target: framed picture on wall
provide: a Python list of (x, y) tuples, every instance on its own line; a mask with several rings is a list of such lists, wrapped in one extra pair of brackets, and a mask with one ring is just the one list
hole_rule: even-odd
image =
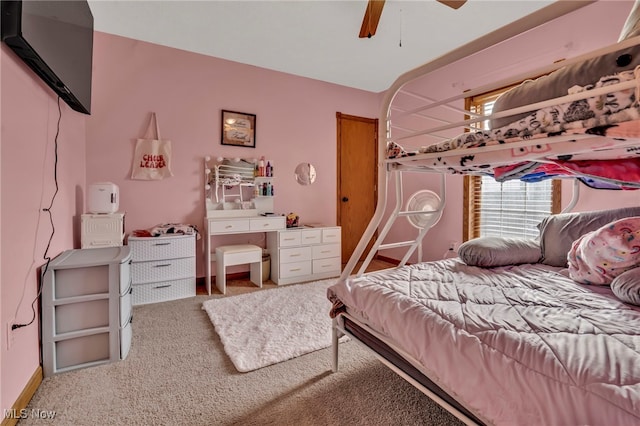
[(222, 125), (221, 144), (255, 148), (256, 144), (256, 115), (234, 111), (222, 110)]

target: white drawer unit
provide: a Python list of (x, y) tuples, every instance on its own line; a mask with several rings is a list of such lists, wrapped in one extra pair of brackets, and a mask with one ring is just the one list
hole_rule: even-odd
[(81, 245), (82, 249), (89, 248), (110, 247), (123, 245), (124, 238), (125, 234), (124, 229), (124, 213), (114, 213), (110, 214), (81, 214)]
[(43, 278), (42, 303), (42, 341), (43, 371), (45, 377), (63, 372), (124, 359), (128, 354), (131, 345), (132, 333), (131, 326), (132, 314), (130, 265), (131, 257), (129, 246), (87, 249), (69, 250), (62, 253), (51, 261)]
[(131, 249), (132, 259), (131, 271), (132, 279), (132, 305), (139, 305), (196, 296), (196, 282), (195, 235), (168, 235), (156, 237), (128, 237), (128, 244)]
[(321, 228), (299, 228), (280, 230), (267, 235), (267, 245), (271, 258), (271, 279), (277, 284), (288, 284), (321, 279), (339, 276), (341, 272), (341, 227), (323, 227)]

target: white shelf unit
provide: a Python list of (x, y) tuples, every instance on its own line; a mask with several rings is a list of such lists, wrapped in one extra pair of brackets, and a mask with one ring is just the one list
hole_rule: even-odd
[(130, 263), (131, 255), (128, 246), (102, 248), (66, 250), (50, 262), (43, 278), (42, 301), (42, 342), (43, 370), (45, 378), (59, 373), (125, 359), (131, 346), (132, 332), (131, 324), (132, 316)]
[(140, 237), (130, 236), (127, 241), (132, 253), (132, 267), (133, 305), (137, 305), (160, 302), (196, 296), (196, 280), (195, 235), (170, 235), (155, 237)]
[(328, 278), (339, 276), (341, 272), (341, 227), (320, 227), (318, 228), (293, 228), (282, 230), (268, 234), (267, 239), (267, 245), (271, 258), (271, 280), (278, 284), (289, 284)]

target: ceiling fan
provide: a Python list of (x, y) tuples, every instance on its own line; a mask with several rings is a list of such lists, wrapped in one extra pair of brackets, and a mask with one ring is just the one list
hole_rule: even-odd
[[(367, 6), (358, 38), (371, 38), (376, 32), (379, 21), (385, 2), (385, 0), (368, 0)], [(454, 9), (460, 8), (468, 0), (435, 0)]]

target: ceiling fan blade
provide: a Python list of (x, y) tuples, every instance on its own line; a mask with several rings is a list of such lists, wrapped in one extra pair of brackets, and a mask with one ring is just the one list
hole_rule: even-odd
[(386, 0), (369, 0), (367, 6), (360, 31), (359, 38), (370, 38), (375, 35), (382, 11), (385, 1)]
[(461, 7), (468, 0), (437, 0), (437, 1), (454, 9), (457, 9)]

